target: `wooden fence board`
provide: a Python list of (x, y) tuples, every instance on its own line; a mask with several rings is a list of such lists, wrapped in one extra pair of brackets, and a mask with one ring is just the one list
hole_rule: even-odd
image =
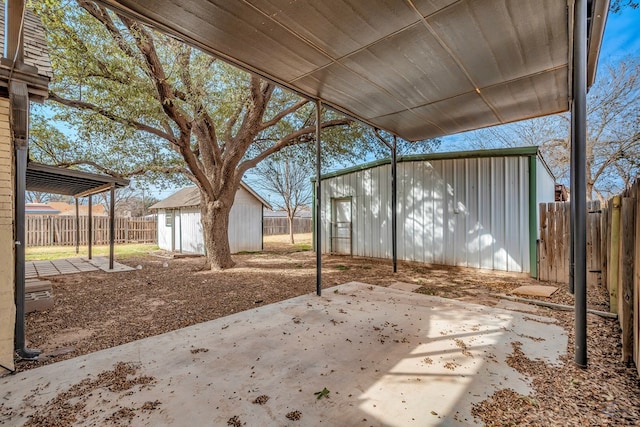
[(621, 214), (620, 259), (618, 298), (619, 302), (618, 309), (622, 333), (622, 360), (629, 365), (633, 362), (633, 328), (634, 319), (633, 308), (634, 298), (633, 294), (634, 282), (634, 275), (635, 219), (635, 211), (636, 199), (629, 197), (623, 197), (621, 201)]
[[(76, 245), (76, 218), (72, 216), (54, 216), (26, 215), (25, 233), (27, 246)], [(157, 243), (157, 224), (155, 218), (115, 218), (115, 243)], [(93, 244), (109, 244), (109, 228), (108, 217), (93, 217)], [(88, 245), (87, 235), (88, 227), (88, 216), (79, 217), (80, 240), (79, 245)]]
[[(289, 225), (287, 217), (265, 217), (263, 220), (263, 235), (278, 235), (289, 234)], [(294, 218), (293, 229), (294, 227), (294, 233), (312, 233), (312, 218)]]
[[(540, 203), (540, 229), (539, 256), (539, 279), (545, 281), (568, 284), (569, 279), (571, 241), (570, 216), (570, 202), (560, 202), (558, 203)], [(591, 272), (588, 276), (588, 286), (597, 286), (600, 282), (601, 258), (601, 241), (600, 237), (601, 229), (600, 223), (601, 219), (600, 203), (595, 201), (588, 204), (589, 212), (587, 219), (587, 269)]]

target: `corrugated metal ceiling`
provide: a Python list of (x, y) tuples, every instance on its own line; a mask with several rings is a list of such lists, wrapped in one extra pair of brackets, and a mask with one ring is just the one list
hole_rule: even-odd
[[(566, 0), (338, 0), (316, 1), (266, 0), (100, 0), (106, 5), (156, 26), (233, 63), (372, 125), (389, 131), (408, 140), (419, 140), (564, 111), (570, 107), (570, 34), (572, 13)], [(597, 56), (602, 31), (591, 31), (599, 37), (589, 49)], [(591, 25), (603, 26), (606, 15), (592, 17)], [(594, 0), (592, 6), (608, 0)]]

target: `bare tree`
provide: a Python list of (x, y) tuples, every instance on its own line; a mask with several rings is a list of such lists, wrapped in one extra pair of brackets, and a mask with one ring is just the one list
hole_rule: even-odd
[(266, 192), (275, 193), (278, 197), (274, 205), (276, 209), (285, 211), (288, 220), (290, 241), (294, 245), (294, 219), (297, 213), (311, 202), (312, 192), (310, 178), (313, 174), (313, 165), (307, 162), (302, 161), (300, 157), (296, 155), (294, 150), (284, 149), (276, 156), (271, 157), (262, 162), (255, 170), (255, 175), (259, 178), (256, 182), (256, 186)]
[[(599, 73), (597, 82), (588, 94), (587, 116), (587, 195), (590, 200), (596, 197), (601, 200), (618, 192), (630, 183), (640, 173), (640, 59), (630, 58), (607, 67)], [(478, 148), (490, 148), (533, 145), (538, 145), (545, 159), (558, 179), (566, 184), (569, 177), (570, 161), (570, 114), (560, 114), (471, 132), (465, 136), (465, 144)]]

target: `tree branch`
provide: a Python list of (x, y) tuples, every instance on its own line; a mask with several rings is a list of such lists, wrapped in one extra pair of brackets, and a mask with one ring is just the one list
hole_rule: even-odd
[[(295, 145), (301, 141), (301, 137), (315, 133), (315, 126), (309, 126), (292, 133), (279, 140), (278, 142), (253, 158), (245, 161), (238, 165), (238, 172), (241, 176), (249, 169), (255, 166), (270, 155), (289, 145)], [(346, 119), (337, 119), (321, 123), (321, 129), (351, 124), (354, 120), (344, 118)]]
[(92, 111), (112, 121), (132, 127), (138, 130), (146, 132), (164, 139), (176, 145), (177, 141), (173, 136), (153, 127), (134, 120), (117, 116), (104, 108), (98, 106), (94, 104), (77, 100), (72, 100), (60, 97), (55, 92), (49, 91), (49, 99), (59, 103), (73, 108)]
[(297, 102), (290, 107), (286, 109), (281, 111), (268, 121), (261, 123), (260, 130), (263, 130), (275, 125), (276, 124), (285, 117), (301, 108), (310, 101), (304, 99)]

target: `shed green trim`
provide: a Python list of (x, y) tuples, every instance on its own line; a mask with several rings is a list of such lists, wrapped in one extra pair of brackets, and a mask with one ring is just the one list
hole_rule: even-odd
[(538, 256), (537, 233), (537, 162), (538, 157), (532, 154), (529, 158), (529, 239), (530, 276), (534, 278), (538, 278), (537, 265)]

